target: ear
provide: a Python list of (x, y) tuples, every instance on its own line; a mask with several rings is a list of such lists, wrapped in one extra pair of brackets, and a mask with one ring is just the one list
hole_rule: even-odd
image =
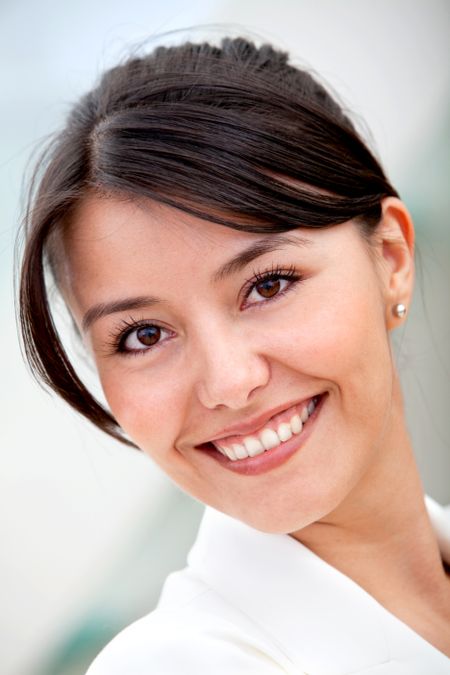
[(404, 321), (404, 316), (398, 317), (395, 312), (395, 307), (400, 303), (404, 305), (408, 311), (411, 304), (414, 276), (414, 226), (410, 215), (405, 205), (399, 198), (389, 197), (382, 200), (382, 216), (375, 235), (377, 252), (380, 265), (379, 269), (385, 308), (386, 329), (391, 330), (399, 325)]

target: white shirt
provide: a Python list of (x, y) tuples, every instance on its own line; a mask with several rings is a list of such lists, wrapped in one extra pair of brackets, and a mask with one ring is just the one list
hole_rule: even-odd
[[(450, 659), (388, 611), (354, 581), (327, 563), (292, 537), (263, 533), (207, 507), (195, 543), (189, 554), (187, 567), (167, 577), (157, 609), (125, 629), (107, 645), (89, 668), (87, 675), (273, 675), (284, 673), (295, 675), (450, 675)], [(450, 513), (427, 496), (426, 504), (439, 544), (443, 559), (450, 563)]]

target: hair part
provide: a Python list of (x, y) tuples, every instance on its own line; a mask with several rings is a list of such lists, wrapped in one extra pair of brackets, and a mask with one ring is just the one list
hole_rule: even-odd
[(51, 245), (53, 233), (64, 227), (81, 200), (91, 193), (141, 199), (148, 198), (209, 221), (252, 233), (277, 233), (303, 227), (330, 227), (355, 218), (363, 235), (369, 239), (381, 217), (381, 199), (397, 195), (380, 166), (336, 101), (310, 74), (289, 64), (288, 55), (266, 44), (258, 48), (248, 40), (224, 38), (219, 47), (204, 43), (157, 48), (146, 56), (131, 59), (105, 73), (98, 84), (73, 107), (64, 129), (52, 142), (35, 169), (25, 222), (25, 244), (20, 277), (19, 312), (25, 355), (36, 378), (64, 398), (72, 407), (109, 435), (132, 446), (111, 414), (91, 395), (77, 375), (60, 340), (51, 313), (45, 279), (45, 268), (57, 272), (57, 247)]

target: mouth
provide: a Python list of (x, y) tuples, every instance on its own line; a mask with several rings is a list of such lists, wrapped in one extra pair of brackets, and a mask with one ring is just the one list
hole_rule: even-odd
[(286, 461), (299, 450), (310, 434), (315, 421), (323, 405), (327, 393), (323, 393), (314, 396), (298, 405), (294, 405), (278, 414), (266, 422), (263, 428), (251, 435), (245, 436), (232, 436), (197, 446), (197, 449), (207, 453), (224, 467), (235, 472), (247, 475), (256, 475), (273, 469)]

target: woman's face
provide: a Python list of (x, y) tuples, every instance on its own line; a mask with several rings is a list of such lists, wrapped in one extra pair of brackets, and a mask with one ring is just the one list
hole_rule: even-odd
[(299, 229), (285, 234), (267, 235), (238, 232), (154, 203), (143, 205), (111, 198), (90, 197), (80, 206), (64, 239), (66, 265), (63, 288), (75, 318), (95, 358), (101, 382), (113, 415), (132, 440), (162, 468), (181, 488), (203, 502), (265, 531), (292, 532), (333, 511), (371, 470), (389, 437), (393, 374), (386, 318), (384, 272), (353, 222), (326, 229)]

